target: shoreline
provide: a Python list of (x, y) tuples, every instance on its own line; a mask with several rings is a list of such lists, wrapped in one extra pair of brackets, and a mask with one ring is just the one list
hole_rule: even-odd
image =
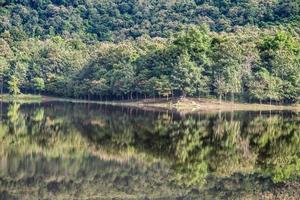
[(257, 104), (233, 102), (226, 102), (222, 101), (221, 103), (217, 100), (213, 99), (199, 98), (186, 98), (184, 99), (167, 100), (165, 99), (154, 100), (152, 99), (142, 100), (130, 102), (107, 102), (107, 104), (116, 105), (133, 106), (145, 109), (146, 108), (153, 108), (160, 109), (175, 110), (179, 112), (187, 113), (200, 112), (214, 112), (245, 111), (259, 111), (282, 110), (290, 110), (300, 112), (300, 104), (288, 105), (277, 105), (261, 104)]
[(220, 104), (219, 100), (214, 99), (200, 98), (183, 98), (185, 99), (178, 98), (168, 99), (164, 98), (158, 99), (145, 99), (137, 100), (115, 101), (108, 101), (86, 100), (77, 99), (69, 98), (64, 98), (48, 96), (36, 95), (20, 95), (16, 97), (11, 97), (7, 95), (2, 95), (0, 98), (1, 101), (6, 102), (14, 101), (22, 103), (48, 102), (51, 101), (67, 102), (78, 103), (90, 103), (107, 105), (120, 106), (136, 107), (136, 108), (156, 110), (156, 109), (169, 110), (181, 112), (185, 113), (202, 112), (213, 112), (244, 111), (259, 111), (282, 110), (290, 110), (300, 112), (300, 104), (284, 105), (277, 105), (250, 103), (230, 102), (226, 102), (222, 101)]

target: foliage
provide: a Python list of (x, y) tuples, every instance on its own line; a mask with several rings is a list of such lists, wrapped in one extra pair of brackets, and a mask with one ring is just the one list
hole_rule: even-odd
[[(38, 1), (38, 2), (5, 0), (1, 1), (0, 18), (0, 81), (1, 91), (15, 95), (19, 93), (41, 93), (55, 96), (102, 100), (168, 97), (208, 97), (215, 96), (221, 100), (229, 98), (245, 102), (294, 103), (300, 98), (300, 31), (296, 20), (299, 15), (299, 3), (293, 0), (287, 1), (245, 1), (241, 2), (231, 1), (156, 1), (152, 0), (142, 1), (130, 0), (122, 1)], [(279, 25), (283, 21), (291, 22), (284, 28)]]
[(147, 0), (143, 1), (133, 0), (90, 1), (78, 0), (74, 1), (68, 0), (48, 0), (30, 1), (2, 0), (0, 3), (0, 33), (8, 31), (15, 40), (21, 40), (34, 37), (43, 39), (58, 35), (67, 38), (79, 38), (89, 41), (93, 40), (108, 41), (119, 41), (125, 38), (136, 38), (145, 34), (154, 37), (166, 37), (184, 27), (193, 24), (199, 25), (206, 24), (214, 31), (231, 31), (240, 26), (250, 25), (265, 26), (288, 21), (296, 21), (299, 17), (299, 2), (295, 0), (274, 0), (264, 1), (260, 0), (252, 1), (248, 0), (242, 1), (198, 0)]

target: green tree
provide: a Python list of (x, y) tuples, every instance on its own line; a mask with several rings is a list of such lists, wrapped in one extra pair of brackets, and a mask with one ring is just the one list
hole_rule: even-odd
[(267, 91), (267, 83), (265, 79), (261, 76), (261, 72), (254, 76), (256, 77), (250, 82), (249, 90), (251, 98), (252, 96), (255, 99), (259, 100), (260, 104), (263, 103), (261, 102), (267, 98), (266, 89)]
[(295, 38), (289, 33), (282, 31), (275, 33), (275, 36), (269, 36), (264, 38), (259, 47), (260, 51), (260, 57), (262, 62), (261, 67), (267, 69), (270, 74), (270, 82), (269, 86), (274, 87), (280, 84), (280, 88), (281, 86), (283, 90), (276, 92), (280, 94), (273, 94), (273, 99), (281, 99), (289, 101), (295, 101), (299, 95), (300, 65), (299, 59), (300, 55), (299, 48), (300, 50), (300, 42), (299, 38)]
[(196, 63), (190, 60), (190, 56), (187, 52), (183, 52), (178, 58), (178, 61), (172, 67), (172, 72), (171, 77), (173, 89), (178, 90), (180, 93), (182, 97), (186, 97), (188, 95), (192, 95), (196, 93), (197, 89), (203, 85), (202, 82), (202, 74), (203, 69), (196, 65)]
[(170, 82), (169, 77), (165, 76), (162, 76), (158, 79), (157, 79), (155, 83), (155, 87), (159, 95), (159, 96), (166, 97), (167, 97), (167, 100), (170, 95), (171, 95), (172, 91), (171, 83)]
[(43, 79), (41, 78), (36, 77), (31, 81), (33, 82), (33, 86), (34, 90), (35, 91), (39, 93), (44, 91), (45, 88), (45, 84)]
[(19, 84), (19, 80), (18, 79), (14, 74), (8, 82), (8, 86), (9, 92), (11, 95), (16, 95), (20, 94)]
[(2, 96), (3, 93), (4, 85), (4, 81), (5, 73), (6, 75), (8, 68), (9, 70), (9, 65), (6, 60), (5, 58), (1, 57), (0, 58), (0, 92)]
[(212, 49), (213, 49), (211, 55), (213, 61), (212, 65), (213, 77), (213, 86), (216, 87), (216, 91), (220, 98), (230, 92), (232, 101), (234, 101), (235, 94), (239, 94), (242, 89), (242, 78), (243, 74), (240, 62), (241, 58), (241, 51), (236, 41), (229, 37), (221, 37), (215, 39)]

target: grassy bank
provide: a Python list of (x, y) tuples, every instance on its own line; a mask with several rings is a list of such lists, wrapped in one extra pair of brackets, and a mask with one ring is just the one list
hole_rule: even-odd
[[(300, 104), (284, 105), (257, 104), (230, 102), (219, 101), (214, 99), (194, 98), (186, 98), (184, 99), (174, 99), (170, 100), (164, 99), (150, 99), (137, 101), (125, 102), (120, 102), (119, 104), (132, 106), (145, 107), (150, 107), (170, 109), (174, 109), (183, 112), (211, 111), (230, 111), (234, 110), (238, 111), (255, 110), (259, 111), (268, 110), (291, 110), (300, 111)], [(118, 104), (118, 102), (113, 102), (114, 104)]]
[(2, 94), (4, 95), (0, 95), (0, 100), (4, 101), (5, 102), (11, 102), (11, 101), (24, 103), (29, 102), (29, 103), (32, 102), (41, 102), (43, 100), (43, 96), (39, 95), (26, 94), (12, 95), (6, 94)]
[(119, 101), (101, 101), (85, 100), (66, 98), (62, 98), (46, 96), (25, 94), (14, 96), (9, 95), (5, 94), (0, 96), (3, 101), (15, 101), (23, 103), (39, 102), (46, 101), (59, 101), (63, 102), (84, 103), (96, 103), (110, 105), (125, 106), (129, 106), (142, 108), (147, 109), (161, 109), (176, 110), (182, 112), (212, 111), (233, 111), (231, 110), (240, 111), (253, 111), (276, 110), (291, 110), (300, 111), (300, 104), (280, 105), (261, 104), (253, 103), (254, 104), (249, 103), (227, 102), (214, 99), (196, 98), (186, 98), (182, 99), (180, 98), (168, 99), (164, 98), (158, 99), (145, 99), (141, 100)]

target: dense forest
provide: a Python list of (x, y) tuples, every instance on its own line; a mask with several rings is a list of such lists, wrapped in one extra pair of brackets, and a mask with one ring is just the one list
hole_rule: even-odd
[(239, 26), (251, 25), (265, 26), (278, 23), (294, 21), (299, 21), (299, 14), (300, 6), (298, 0), (202, 0), (101, 0), (97, 1), (87, 0), (22, 0), (0, 0), (0, 31), (9, 30), (13, 37), (17, 40), (23, 39), (29, 37), (48, 38), (52, 36), (59, 35), (66, 37), (76, 37), (88, 41), (100, 40), (101, 41), (118, 41), (129, 38), (136, 38), (146, 34), (152, 37), (168, 37), (172, 33), (176, 32), (182, 27), (192, 24), (198, 25), (205, 24), (209, 25), (213, 31), (230, 31), (234, 30)]
[(300, 2), (296, 0), (242, 0), (131, 0), (96, 1), (86, 0), (34, 0), (0, 0), (0, 78), (1, 92), (13, 94), (30, 93), (99, 100), (151, 98), (182, 96), (201, 97), (211, 97), (249, 102), (276, 102), (293, 103), (300, 98)]

